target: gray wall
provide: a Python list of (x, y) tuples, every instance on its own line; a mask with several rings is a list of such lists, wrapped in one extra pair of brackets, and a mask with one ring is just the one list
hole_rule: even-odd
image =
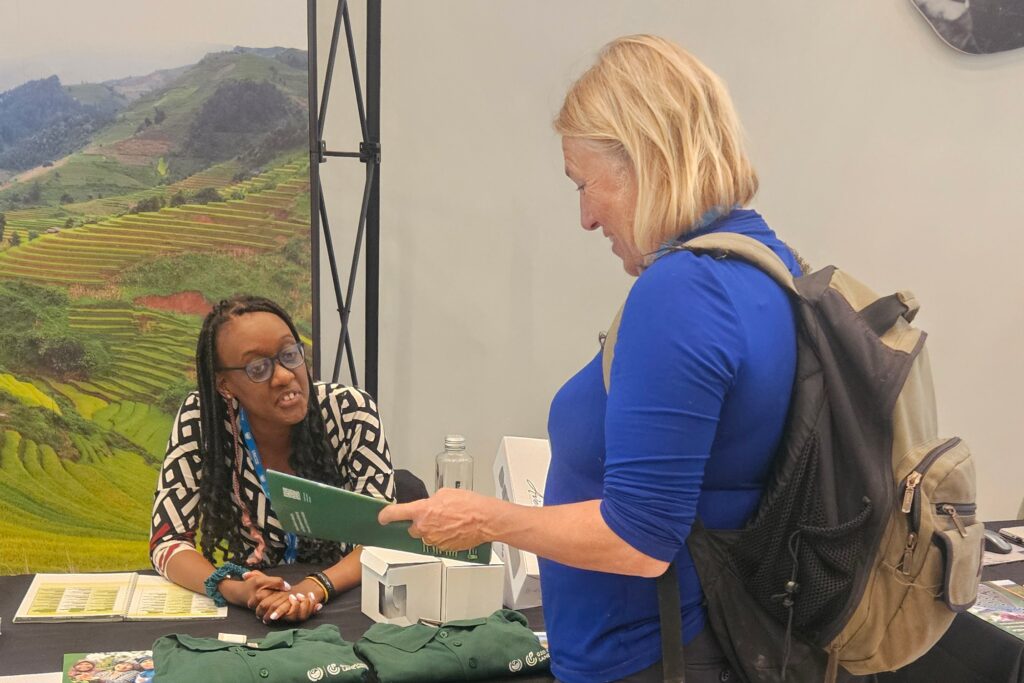
[[(395, 462), (432, 482), (432, 458), (447, 431), (463, 432), (477, 461), (477, 489), (492, 491), (490, 468), (501, 435), (545, 436), (548, 403), (559, 386), (598, 351), (597, 339), (631, 285), (603, 238), (579, 229), (575, 190), (563, 174), (559, 140), (549, 126), (565, 90), (605, 41), (634, 31), (664, 34), (691, 50), (727, 80), (740, 112), (763, 185), (754, 207), (816, 267), (835, 262), (880, 290), (913, 289), (924, 306), (917, 323), (928, 330), (943, 432), (966, 436), (978, 459), (981, 514), (990, 519), (1014, 517), (1024, 489), (1024, 461), (1018, 456), (1024, 370), (1017, 357), (1024, 331), (1021, 193), (1024, 175), (1024, 50), (985, 58), (960, 55), (941, 44), (907, 0), (861, 3), (699, 1), (525, 0), (387, 0), (384, 6), (381, 331), (380, 402)], [(324, 172), (339, 259), (348, 267), (362, 176), (360, 164), (333, 160)], [(355, 148), (355, 117), (346, 70), (338, 69), (326, 136), (331, 148)], [(327, 279), (323, 281), (326, 344), (333, 347), (338, 331)], [(334, 8), (321, 0), (323, 60)], [(352, 16), (361, 27), (364, 9), (355, 2)]]

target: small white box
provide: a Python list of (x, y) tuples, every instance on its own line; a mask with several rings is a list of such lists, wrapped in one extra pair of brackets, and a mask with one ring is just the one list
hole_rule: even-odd
[(501, 558), (492, 552), (490, 564), (484, 565), (442, 558), (441, 604), (440, 621), (444, 622), (461, 619), (469, 619), (488, 616), (502, 607), (505, 568)]
[(416, 623), (421, 619), (438, 620), (441, 607), (441, 589), (442, 566), (440, 558), (375, 547), (364, 547), (361, 556), (362, 571), (361, 606), (362, 612), (375, 621), (407, 626)]
[[(551, 455), (549, 441), (542, 439), (506, 436), (502, 438), (494, 464), (495, 491), (500, 498), (517, 504), (539, 507), (543, 505), (545, 483)], [(521, 609), (539, 606), (541, 602), (539, 565), (535, 554), (497, 543), (493, 546), (506, 564), (506, 575), (504, 589), (504, 605), (514, 609)]]

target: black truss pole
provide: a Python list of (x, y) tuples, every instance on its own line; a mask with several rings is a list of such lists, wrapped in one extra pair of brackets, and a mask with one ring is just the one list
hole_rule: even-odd
[[(367, 213), (366, 306), (366, 323), (365, 340), (366, 348), (365, 365), (366, 389), (372, 395), (379, 398), (378, 386), (379, 334), (379, 274), (380, 230), (380, 173), (378, 169), (372, 176)], [(379, 165), (381, 122), (381, 27), (382, 11), (381, 0), (367, 0), (367, 128), (369, 145), (377, 151), (375, 160)]]
[[(375, 163), (366, 163), (366, 177), (359, 221), (358, 223), (356, 240), (348, 284), (346, 300), (351, 301), (353, 296), (364, 229), (366, 223), (367, 207), (369, 200), (369, 189), (376, 174), (375, 172), (377, 167)], [(347, 332), (351, 307), (344, 307), (342, 317), (342, 329)], [(341, 347), (339, 345), (335, 361), (336, 373), (341, 359)], [(372, 396), (376, 395), (367, 385), (366, 389)]]
[[(361, 80), (359, 76), (356, 52), (351, 23), (346, 0), (340, 0), (346, 32), (346, 39), (351, 67), (355, 98), (363, 143), (367, 142), (367, 119), (364, 106), (364, 101), (361, 88)], [(369, 68), (370, 42), (371, 38), (368, 24), (367, 47), (367, 59)]]
[[(332, 381), (337, 382), (340, 375), (341, 358), (343, 350), (347, 353), (348, 365), (352, 384), (358, 386), (358, 377), (356, 369), (352, 344), (345, 321), (350, 311), (350, 305), (346, 305), (346, 301), (351, 302), (352, 294), (350, 289), (348, 297), (342, 297), (340, 282), (325, 202), (321, 191), (318, 203), (332, 276), (332, 282), (339, 313), (342, 323), (332, 373)], [(326, 149), (322, 141), (336, 58), (342, 21), (348, 25), (347, 0), (339, 0), (336, 10), (322, 96), (319, 113), (317, 130), (321, 158), (321, 162), (325, 161)]]
[(327, 109), (331, 88), (338, 43), (343, 12), (347, 12), (347, 0), (339, 0), (336, 11), (326, 72), (322, 98), (320, 104), (318, 127), (318, 140), (322, 140), (326, 118)]
[(344, 305), (344, 301), (351, 301), (352, 295), (351, 287), (347, 298), (343, 297), (340, 288), (340, 283), (328, 219), (325, 201), (321, 192), (319, 199), (319, 211), (324, 230), (325, 243), (329, 259), (335, 296), (338, 303), (342, 322), (342, 333), (340, 334), (332, 374), (332, 381), (337, 382), (340, 375), (340, 365), (343, 348), (347, 353), (348, 363), (352, 384), (358, 387), (358, 379), (352, 346), (348, 333), (346, 322), (351, 308)]
[[(333, 381), (338, 380), (343, 352), (347, 355), (348, 365), (353, 384), (359, 386), (351, 340), (348, 327), (355, 282), (365, 231), (367, 243), (366, 331), (367, 349), (365, 360), (366, 389), (374, 396), (377, 392), (378, 334), (379, 224), (380, 31), (381, 15), (380, 0), (368, 0), (367, 37), (367, 100), (364, 104), (352, 29), (346, 0), (338, 0), (319, 116), (315, 115), (317, 63), (316, 42), (316, 0), (307, 0), (310, 122), (311, 227), (313, 236), (312, 267), (314, 282), (319, 282), (319, 229), (322, 225), (331, 271), (332, 281), (341, 321), (341, 327), (333, 371)], [(359, 158), (366, 166), (366, 177), (346, 295), (342, 293), (319, 172), (319, 164), (325, 162), (327, 157)], [(322, 139), (340, 33), (344, 26), (362, 138), (359, 152), (329, 151)], [(318, 294), (314, 294), (314, 336), (319, 339), (320, 330)], [(314, 362), (319, 377), (319, 344), (314, 348)]]

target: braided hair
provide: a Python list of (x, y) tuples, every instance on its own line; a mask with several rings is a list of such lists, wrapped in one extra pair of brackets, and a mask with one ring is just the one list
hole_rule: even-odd
[[(243, 523), (241, 509), (232, 504), (232, 469), (235, 457), (234, 435), (224, 427), (230, 418), (226, 401), (217, 390), (217, 336), (222, 325), (232, 319), (249, 313), (266, 312), (274, 314), (285, 322), (296, 342), (301, 339), (290, 316), (277, 304), (266, 298), (247, 295), (236, 295), (217, 304), (205, 318), (197, 343), (196, 366), (200, 411), (201, 474), (199, 510), (202, 553), (209, 561), (214, 562), (214, 553), (221, 548), (229, 559), (245, 558), (245, 552), (241, 529)], [(298, 476), (336, 486), (343, 485), (335, 457), (327, 445), (326, 430), (309, 369), (306, 367), (309, 391), (306, 417), (292, 428), (289, 464)], [(249, 510), (250, 517), (255, 518), (255, 510)], [(247, 505), (243, 499), (238, 505)]]

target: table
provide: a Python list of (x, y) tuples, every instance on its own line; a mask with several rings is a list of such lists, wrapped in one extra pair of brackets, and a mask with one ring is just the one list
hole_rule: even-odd
[[(245, 608), (230, 606), (228, 619), (217, 620), (87, 623), (13, 623), (13, 618), (32, 580), (32, 575), (0, 577), (0, 617), (3, 621), (0, 639), (0, 676), (54, 671), (61, 668), (64, 654), (71, 652), (95, 652), (151, 649), (156, 638), (171, 633), (182, 632), (201, 637), (215, 637), (221, 632), (243, 634), (252, 638), (261, 638), (272, 631), (295, 627), (288, 624), (272, 627), (265, 625)], [(336, 624), (343, 638), (355, 643), (374, 622), (361, 613), (360, 590), (356, 588), (329, 602), (318, 615), (302, 626), (314, 627), (326, 623)], [(272, 573), (282, 576), (291, 583), (296, 583), (315, 569), (307, 564), (276, 567)], [(540, 608), (522, 610), (534, 630), (544, 630), (543, 614)], [(523, 683), (551, 683), (554, 679), (549, 676), (532, 676), (514, 679)]]
[[(66, 652), (150, 649), (157, 637), (170, 633), (185, 632), (199, 636), (215, 636), (220, 632), (239, 633), (258, 638), (287, 626), (273, 628), (263, 625), (246, 609), (231, 607), (227, 620), (93, 623), (13, 624), (13, 617), (32, 579), (31, 575), (0, 577), (0, 616), (3, 620), (3, 633), (0, 637), (0, 675), (36, 673), (58, 669)], [(1024, 683), (1024, 641), (967, 613), (957, 615), (945, 636), (922, 658), (900, 671), (878, 675), (878, 683)], [(357, 588), (337, 598), (308, 624), (334, 623), (338, 626), (343, 638), (355, 642), (373, 622), (360, 612), (360, 593)], [(983, 580), (1010, 579), (1024, 586), (1024, 562), (986, 567), (983, 574)], [(295, 583), (311, 570), (308, 566), (294, 565), (277, 569), (273, 572)], [(544, 630), (543, 614), (539, 608), (523, 610), (534, 630)], [(552, 683), (549, 675), (513, 679), (524, 683)], [(1017, 525), (1021, 522), (988, 522), (989, 529)]]

